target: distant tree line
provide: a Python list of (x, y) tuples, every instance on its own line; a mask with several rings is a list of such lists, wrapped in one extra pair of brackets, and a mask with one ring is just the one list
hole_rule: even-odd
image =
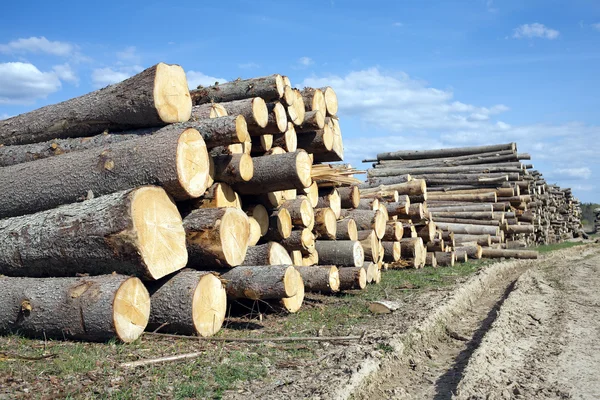
[(594, 224), (595, 216), (594, 210), (598, 208), (600, 208), (600, 204), (596, 203), (583, 203), (581, 204), (582, 212), (582, 221), (583, 225), (587, 228), (592, 228)]

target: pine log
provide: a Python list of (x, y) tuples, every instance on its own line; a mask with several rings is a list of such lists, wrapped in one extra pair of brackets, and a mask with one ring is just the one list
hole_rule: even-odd
[(317, 240), (315, 243), (315, 247), (318, 254), (320, 262), (325, 265), (335, 265), (339, 267), (343, 266), (350, 267), (362, 267), (364, 263), (364, 254), (362, 245), (357, 241), (323, 241)]
[(292, 265), (291, 259), (286, 249), (277, 242), (271, 242), (261, 245), (248, 247), (245, 259), (242, 265), (246, 266), (259, 265)]
[(491, 240), (491, 236), (489, 234), (481, 235), (456, 234), (455, 234), (454, 237), (455, 243), (460, 246), (461, 244), (470, 242), (474, 242), (483, 247), (488, 247), (492, 244)]
[(437, 268), (437, 261), (436, 256), (434, 252), (427, 252), (426, 257), (426, 266), (430, 266), (434, 268)]
[(414, 177), (417, 175), (437, 174), (444, 173), (472, 173), (476, 171), (482, 173), (519, 173), (523, 171), (522, 167), (504, 165), (498, 166), (493, 166), (484, 165), (480, 166), (470, 166), (448, 167), (414, 168), (393, 168), (371, 169), (367, 172), (369, 177), (386, 177), (400, 175), (410, 174)]
[(366, 182), (359, 185), (359, 189), (374, 188), (383, 185), (390, 185), (408, 182), (412, 180), (411, 175), (407, 174), (403, 175), (394, 176), (386, 177), (373, 177), (369, 178)]
[(418, 237), (422, 238), (424, 243), (427, 243), (435, 239), (437, 228), (436, 224), (432, 221), (426, 221), (426, 222), (415, 225), (415, 229)]
[(338, 272), (339, 276), (340, 284), (340, 291), (353, 290), (365, 290), (367, 283), (366, 271), (362, 266), (360, 267), (351, 267), (339, 268)]
[(374, 211), (364, 210), (345, 210), (341, 210), (341, 217), (344, 218), (349, 217), (355, 220), (358, 230), (374, 230), (378, 239), (382, 238), (385, 233), (387, 220), (382, 212), (378, 210)]
[(365, 260), (374, 262), (378, 262), (380, 257), (380, 247), (379, 240), (376, 234), (373, 230), (358, 230), (358, 240), (362, 246)]
[(341, 199), (338, 192), (336, 188), (328, 188), (319, 191), (319, 199), (317, 204), (317, 208), (330, 208), (334, 212), (336, 219), (339, 219), (341, 214)]
[(508, 144), (470, 147), (452, 148), (429, 150), (412, 150), (383, 153), (377, 154), (377, 160), (392, 160), (396, 159), (411, 160), (450, 157), (486, 153), (507, 150), (516, 151), (516, 143), (510, 143)]
[(365, 270), (366, 274), (366, 279), (367, 283), (373, 283), (376, 278), (376, 275), (378, 271), (377, 263), (369, 262), (364, 265), (363, 269)]
[[(373, 211), (378, 210), (380, 206), (380, 202), (378, 198), (361, 198), (357, 207), (354, 207), (359, 210), (368, 210)], [(384, 205), (387, 206), (388, 202)]]
[(310, 111), (306, 112), (304, 121), (301, 126), (300, 126), (295, 130), (299, 133), (321, 130), (325, 127), (325, 113), (321, 111), (317, 110), (315, 111)]
[(294, 103), (287, 107), (288, 114), (289, 118), (293, 124), (299, 126), (303, 124), (306, 112), (304, 106), (304, 102), (302, 98), (302, 95), (299, 90), (293, 89), (295, 97)]
[(241, 264), (245, 258), (250, 236), (250, 227), (248, 217), (242, 210), (235, 208), (204, 208), (194, 210), (183, 220), (189, 257), (188, 266), (198, 269), (202, 269), (218, 267), (234, 267)]
[(531, 234), (535, 233), (535, 226), (533, 225), (508, 225), (505, 230), (507, 234)]
[(295, 152), (298, 148), (298, 144), (296, 131), (293, 124), (289, 123), (287, 128), (284, 133), (280, 134), (275, 134), (273, 137), (273, 146), (279, 147), (283, 148), (287, 152)]
[[(367, 193), (361, 193), (361, 199), (368, 199), (375, 198), (383, 201), (392, 202), (397, 202), (400, 200), (400, 196), (396, 190), (382, 190), (377, 192)], [(405, 199), (409, 199), (407, 195)]]
[(266, 233), (263, 237), (264, 240), (269, 241), (279, 241), (285, 239), (291, 235), (292, 227), (293, 227), (290, 213), (286, 208), (282, 208), (280, 209), (271, 211), (269, 217), (269, 226)]
[(495, 191), (491, 191), (487, 193), (475, 194), (457, 194), (438, 192), (430, 192), (428, 195), (428, 201), (454, 201), (477, 202), (489, 202), (494, 203), (498, 200)]
[(356, 208), (358, 205), (361, 197), (361, 193), (357, 185), (352, 186), (338, 187), (337, 190), (340, 198), (341, 208), (349, 209), (352, 208)]
[(478, 212), (480, 211), (455, 211), (445, 212), (435, 211), (431, 211), (432, 217), (436, 218), (437, 217), (447, 218), (468, 219), (495, 220), (503, 221), (504, 214), (500, 213), (496, 213), (496, 214), (492, 211)]
[(297, 198), (293, 200), (286, 201), (281, 204), (280, 208), (285, 208), (289, 212), (291, 219), (292, 224), (295, 226), (304, 227), (312, 229), (315, 223), (315, 216), (313, 208), (310, 203), (310, 202), (306, 196), (297, 196)]
[(327, 111), (324, 93), (320, 89), (316, 89), (307, 87), (300, 92), (303, 100), (304, 107), (307, 112), (314, 111), (321, 111), (324, 115)]
[(400, 260), (401, 254), (401, 249), (400, 242), (396, 241), (392, 242), (388, 242), (382, 241), (381, 243), (383, 247), (384, 251), (384, 255), (383, 260), (385, 262), (395, 262)]
[(446, 223), (462, 224), (475, 225), (479, 225), (500, 226), (504, 226), (500, 221), (492, 220), (471, 219), (461, 218), (446, 218), (437, 216), (439, 217), (435, 217), (435, 222)]
[(441, 201), (433, 200), (429, 200), (427, 203), (429, 211), (433, 210), (438, 211), (445, 209), (449, 209), (453, 211), (476, 211), (479, 209), (483, 211), (505, 212), (507, 206), (506, 203), (480, 203), (478, 204), (470, 202), (447, 200)]
[(382, 238), (383, 241), (400, 241), (404, 234), (404, 228), (401, 222), (395, 221), (387, 221), (386, 228), (384, 236)]
[(199, 197), (212, 184), (210, 174), (210, 162), (204, 142), (198, 131), (191, 129), (180, 130), (176, 127), (168, 126), (155, 135), (141, 137), (99, 148), (76, 152), (23, 164), (0, 168), (0, 218), (32, 213), (79, 201), (85, 197), (103, 195), (147, 184), (158, 184), (177, 200)]
[[(333, 133), (333, 139), (332, 150), (328, 152), (324, 153), (314, 153), (314, 162), (332, 162), (343, 161), (344, 157), (344, 149), (340, 126), (338, 118), (326, 118), (326, 126), (329, 126)], [(327, 129), (326, 127), (323, 129)]]
[(302, 266), (311, 266), (318, 265), (319, 263), (319, 258), (318, 253), (315, 249), (315, 251), (304, 256), (303, 255), (302, 262)]
[(280, 303), (283, 308), (288, 312), (293, 313), (297, 312), (301, 307), (303, 303), (305, 295), (304, 283), (301, 274), (294, 267), (294, 274), (293, 276), (296, 283), (297, 291), (294, 296), (281, 299)]
[(213, 86), (203, 87), (190, 91), (193, 104), (198, 105), (208, 103), (218, 103), (229, 102), (237, 100), (259, 97), (267, 101), (277, 101), (284, 95), (284, 82), (281, 75), (276, 74), (270, 76), (255, 78), (244, 80), (237, 80), (220, 84), (216, 84)]
[(217, 182), (210, 186), (201, 198), (192, 200), (191, 203), (193, 208), (209, 208), (226, 207), (241, 208), (242, 203), (239, 195), (228, 185), (225, 183)]
[(184, 70), (179, 66), (160, 63), (124, 81), (64, 102), (43, 107), (33, 111), (0, 121), (0, 144), (15, 145), (47, 141), (56, 138), (64, 138), (96, 135), (106, 130), (113, 131), (120, 131), (137, 128), (162, 126), (170, 123), (187, 121), (190, 117), (192, 106)]
[(337, 231), (337, 223), (334, 211), (330, 208), (318, 208), (314, 210), (314, 216), (315, 220), (314, 231), (316, 234), (317, 238), (324, 240), (325, 239), (335, 240)]
[(260, 237), (264, 236), (267, 233), (269, 225), (269, 213), (263, 205), (259, 204), (251, 205), (245, 207), (245, 211), (248, 216), (254, 218), (260, 228)]
[(290, 189), (300, 189), (308, 187), (312, 183), (311, 174), (312, 161), (306, 152), (301, 149), (293, 153), (277, 154), (253, 158), (254, 170), (254, 175), (250, 181), (243, 183), (238, 183), (231, 186), (238, 192), (242, 194), (259, 194)]
[(426, 244), (427, 251), (430, 252), (443, 251), (441, 252), (446, 251), (446, 245), (444, 239), (436, 238)]
[(288, 128), (288, 121), (285, 107), (279, 102), (266, 103), (267, 113), (268, 113), (266, 126), (262, 127), (257, 124), (250, 124), (249, 129), (251, 136), (259, 136), (267, 133), (272, 134), (277, 134), (285, 132)]
[(305, 228), (300, 230), (293, 230), (288, 238), (281, 240), (280, 243), (288, 252), (297, 251), (295, 250), (301, 251), (302, 255), (312, 254), (315, 250), (315, 236), (310, 229)]
[(226, 109), (221, 105), (217, 103), (207, 103), (200, 105), (193, 105), (191, 113), (190, 121), (194, 121), (206, 119), (211, 118), (216, 118), (221, 117), (228, 116)]
[(478, 245), (479, 244), (475, 244), (473, 245), (469, 245), (459, 246), (455, 248), (455, 250), (459, 256), (463, 253), (466, 253), (467, 257), (471, 259), (481, 259), (482, 257), (482, 246)]
[(293, 250), (290, 254), (292, 261), (294, 266), (303, 266), (303, 256), (300, 250)]
[(519, 161), (516, 152), (509, 150), (504, 150), (504, 151), (484, 153), (473, 155), (468, 155), (452, 157), (422, 159), (418, 160), (379, 160), (378, 164), (383, 165), (400, 165), (414, 167), (437, 166), (450, 166), (467, 165), (493, 163), (504, 161)]
[(336, 222), (336, 240), (351, 240), (355, 241), (358, 240), (358, 230), (354, 219), (350, 218), (344, 218)]
[(214, 167), (213, 177), (215, 181), (224, 182), (230, 184), (234, 184), (238, 182), (247, 182), (253, 177), (253, 162), (251, 157), (246, 154), (236, 154), (232, 155), (225, 155), (217, 156), (212, 158)]
[(246, 142), (249, 138), (249, 133), (245, 118), (241, 115), (205, 119), (187, 122), (179, 125), (181, 127), (196, 129), (202, 136), (208, 148)]
[(134, 341), (142, 334), (148, 322), (150, 311), (150, 295), (140, 280), (132, 277), (112, 274), (100, 276), (71, 278), (15, 278), (0, 276), (0, 307), (3, 311), (0, 317), (0, 334), (17, 333), (31, 337), (41, 338), (72, 339), (90, 341), (106, 341), (115, 338), (127, 343)]
[(223, 282), (214, 273), (185, 269), (173, 275), (147, 285), (151, 300), (151, 306), (148, 330), (153, 331), (160, 328), (161, 332), (188, 335), (195, 335), (206, 337), (214, 335), (221, 329), (227, 310), (227, 297)]
[(338, 268), (332, 265), (330, 266), (307, 266), (295, 267), (301, 275), (305, 286), (305, 291), (312, 292), (332, 293), (340, 291), (340, 282)]
[[(253, 156), (262, 156), (270, 154), (269, 151), (273, 149), (274, 136), (271, 134), (264, 134), (255, 138), (255, 140), (251, 142), (251, 150), (250, 154)], [(281, 152), (285, 153), (286, 151)]]
[(323, 92), (326, 106), (327, 114), (329, 116), (335, 116), (338, 111), (338, 103), (337, 96), (334, 90), (330, 87), (324, 87), (319, 89)]
[[(400, 212), (401, 208), (393, 213), (400, 219), (411, 219), (416, 221), (420, 221), (426, 218), (426, 215), (424, 209), (423, 203), (418, 203), (414, 204), (410, 204), (408, 207), (408, 213), (404, 214)], [(397, 203), (392, 203), (395, 204)]]
[(438, 266), (449, 267), (453, 267), (455, 264), (455, 253), (453, 252), (435, 252), (436, 261)]
[(151, 280), (160, 278), (184, 267), (188, 259), (185, 247), (185, 233), (180, 215), (175, 205), (162, 188), (147, 186), (136, 189), (124, 191), (34, 214), (0, 220), (0, 233), (2, 240), (0, 255), (0, 275), (39, 277), (48, 276), (73, 276), (77, 273), (104, 274), (114, 271)]
[(400, 240), (401, 252), (401, 258), (416, 258), (420, 256), (423, 251), (424, 247), (423, 240), (417, 237), (418, 238), (404, 238)]
[(298, 189), (307, 196), (313, 208), (316, 208), (318, 203), (319, 193), (318, 194), (319, 189), (317, 183), (313, 182), (308, 188)]
[(403, 195), (416, 196), (423, 195), (427, 193), (427, 186), (425, 180), (421, 179), (416, 179), (408, 182), (394, 184), (388, 185), (380, 185), (376, 187), (364, 189), (361, 192), (364, 194), (373, 193), (381, 191), (388, 191), (393, 190), (397, 191), (399, 195)]
[(500, 249), (484, 248), (482, 251), (482, 258), (506, 258), (529, 259), (538, 259), (538, 252), (533, 250), (524, 250), (504, 249)]
[(449, 230), (456, 234), (470, 234), (481, 235), (485, 234), (494, 235), (499, 235), (500, 230), (498, 226), (486, 225), (471, 225), (467, 224), (447, 223), (436, 220), (436, 224), (440, 229), (445, 230)]
[(293, 266), (289, 265), (267, 265), (265, 266), (242, 266), (234, 268), (222, 275), (222, 277), (226, 282), (226, 288), (227, 296), (231, 299), (249, 299), (253, 300), (280, 299), (294, 296), (298, 291), (298, 281), (294, 278), (297, 272)]
[(332, 151), (334, 138), (333, 132), (329, 126), (327, 126), (322, 129), (311, 131), (307, 131), (297, 134), (297, 147), (303, 149), (312, 154), (327, 154)]
[(418, 212), (415, 216), (419, 219), (423, 219), (422, 212), (422, 205), (418, 204), (411, 204), (408, 196), (404, 195), (399, 198), (397, 202), (389, 202), (385, 204), (385, 207), (389, 216), (407, 216), (412, 217), (413, 213), (410, 211), (416, 208)]
[(261, 238), (262, 237), (261, 232), (261, 227), (258, 221), (253, 217), (249, 216), (248, 219), (250, 232), (248, 242), (248, 246), (253, 246), (257, 245)]

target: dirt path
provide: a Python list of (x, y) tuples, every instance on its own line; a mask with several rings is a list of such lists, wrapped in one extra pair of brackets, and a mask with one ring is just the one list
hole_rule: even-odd
[(600, 380), (597, 375), (600, 367), (600, 252), (597, 247), (583, 251), (573, 257), (558, 258), (555, 263), (545, 263), (525, 273), (517, 282), (514, 290), (502, 306), (499, 316), (471, 358), (457, 392), (456, 399), (499, 398), (561, 398), (600, 399)]

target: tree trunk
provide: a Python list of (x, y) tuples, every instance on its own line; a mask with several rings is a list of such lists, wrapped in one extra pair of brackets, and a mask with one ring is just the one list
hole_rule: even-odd
[(385, 233), (387, 220), (382, 212), (378, 210), (374, 211), (364, 210), (341, 210), (341, 217), (344, 218), (348, 217), (355, 220), (358, 230), (369, 230), (374, 229), (378, 239), (382, 238)]
[(472, 154), (460, 156), (439, 158), (431, 158), (416, 160), (379, 160), (379, 165), (402, 165), (414, 167), (435, 166), (450, 166), (463, 165), (482, 164), (491, 162), (508, 161), (519, 161), (516, 152), (509, 150), (484, 153), (474, 155)]
[(245, 259), (242, 265), (246, 266), (259, 265), (293, 265), (289, 254), (283, 246), (276, 242), (270, 242), (262, 245), (249, 247), (247, 251)]
[(287, 238), (291, 235), (292, 229), (292, 222), (290, 214), (288, 210), (284, 208), (280, 208), (282, 209), (272, 211), (269, 217), (269, 225), (266, 233), (263, 237), (264, 240), (271, 241), (280, 241)]
[(214, 172), (213, 175), (214, 180), (231, 184), (247, 182), (252, 179), (253, 173), (253, 162), (251, 157), (246, 154), (235, 154), (233, 155), (222, 155), (213, 157)]
[[(382, 201), (390, 202), (394, 203), (400, 201), (400, 196), (396, 190), (384, 190), (370, 193), (361, 193), (361, 199), (378, 199)], [(406, 199), (409, 200), (409, 196), (405, 196)]]
[(495, 214), (491, 211), (482, 212), (470, 211), (462, 212), (464, 211), (452, 211), (448, 212), (430, 211), (433, 217), (465, 219), (495, 220), (502, 221), (504, 216), (503, 214), (499, 213)]
[(297, 250), (301, 251), (303, 255), (312, 254), (315, 250), (315, 236), (310, 229), (304, 229), (292, 231), (291, 235), (287, 238), (281, 241), (280, 244), (289, 252)]
[(296, 199), (283, 202), (280, 208), (285, 208), (289, 213), (291, 217), (291, 222), (294, 226), (298, 226), (307, 228), (311, 231), (315, 223), (315, 216), (313, 208), (310, 203), (310, 202), (306, 196), (298, 196)]
[(436, 220), (436, 224), (440, 229), (445, 230), (449, 230), (457, 234), (470, 234), (481, 235), (485, 234), (494, 235), (494, 236), (499, 235), (499, 227), (495, 226), (487, 225), (471, 225), (467, 224), (447, 223)]
[[(356, 209), (361, 210), (366, 210), (373, 211), (378, 210), (380, 206), (380, 202), (378, 198), (362, 198), (364, 199), (360, 199), (359, 203)], [(388, 202), (384, 205), (387, 206)]]
[(200, 120), (204, 119), (221, 117), (228, 116), (226, 109), (221, 105), (217, 103), (207, 103), (205, 104), (192, 106), (192, 109), (190, 121)]
[(293, 89), (294, 94), (295, 98), (293, 103), (287, 107), (289, 118), (293, 124), (299, 126), (303, 124), (306, 112), (305, 110), (304, 103), (302, 96), (299, 90)]
[(495, 191), (491, 191), (487, 193), (473, 194), (455, 194), (439, 192), (430, 192), (428, 195), (428, 200), (433, 201), (454, 201), (477, 202), (489, 202), (494, 203), (497, 201), (497, 197)]
[(455, 264), (455, 253), (453, 252), (435, 252), (436, 261), (438, 266), (449, 267), (453, 267)]
[[(264, 134), (256, 138), (251, 144), (251, 150), (250, 154), (255, 157), (268, 155), (268, 152), (273, 149), (273, 145), (274, 137), (272, 134)], [(286, 152), (283, 150), (282, 154)]]
[(331, 208), (335, 215), (336, 219), (339, 219), (341, 214), (341, 199), (338, 192), (336, 188), (328, 188), (318, 191), (320, 192), (320, 196), (317, 204), (317, 208)]
[(395, 241), (393, 242), (381, 242), (384, 250), (383, 262), (395, 262), (400, 260), (401, 254), (401, 249), (400, 242)]
[(362, 267), (364, 263), (364, 251), (359, 241), (321, 241), (317, 240), (315, 243), (315, 248), (319, 256), (320, 262), (325, 265), (335, 265), (339, 267), (343, 266), (356, 267)]
[(461, 224), (476, 225), (502, 226), (504, 224), (499, 221), (493, 220), (470, 219), (460, 218), (453, 218), (435, 217), (435, 222)]
[(507, 234), (531, 234), (535, 233), (535, 226), (533, 225), (509, 225), (506, 230), (505, 230)]
[(345, 218), (340, 220), (336, 222), (337, 227), (336, 228), (336, 240), (350, 240), (354, 241), (358, 240), (358, 230), (354, 219), (350, 218)]
[(353, 290), (365, 290), (367, 283), (366, 272), (363, 267), (346, 267), (344, 268), (339, 268), (338, 272), (339, 276), (340, 284), (340, 291)]
[(116, 193), (34, 214), (0, 220), (0, 275), (39, 277), (48, 276), (73, 276), (78, 273), (87, 273), (95, 275), (116, 272), (140, 277), (151, 280), (160, 278), (184, 267), (188, 259), (185, 247), (185, 236), (180, 215), (175, 204), (160, 187), (148, 186)]
[(365, 260), (374, 262), (378, 262), (380, 257), (380, 249), (379, 240), (373, 230), (364, 230), (358, 232), (358, 239), (362, 246)]
[(386, 177), (398, 175), (404, 175), (408, 174), (415, 175), (437, 174), (444, 173), (472, 173), (477, 171), (483, 174), (488, 173), (517, 173), (522, 172), (522, 168), (509, 166), (470, 166), (448, 167), (442, 167), (420, 168), (416, 169), (410, 168), (394, 168), (372, 169), (368, 171), (368, 177)]
[(452, 157), (493, 152), (507, 150), (516, 151), (516, 143), (511, 143), (507, 144), (486, 146), (467, 147), (455, 148), (450, 148), (430, 150), (413, 150), (382, 153), (377, 154), (377, 160), (392, 160), (396, 159), (409, 160), (427, 159), (434, 158)]
[(439, 239), (437, 238), (427, 243), (426, 246), (428, 252), (433, 252), (440, 251), (442, 252), (446, 251), (446, 245), (444, 239)]
[(458, 254), (458, 252), (462, 252), (466, 253), (467, 257), (471, 259), (481, 259), (482, 257), (482, 248), (480, 245), (474, 244), (476, 245), (468, 245), (456, 247), (455, 250)]
[(234, 116), (241, 115), (245, 118), (251, 135), (259, 128), (264, 128), (268, 125), (269, 113), (265, 100), (259, 97), (243, 99), (219, 103), (226, 110), (228, 115)]
[(312, 292), (333, 293), (339, 291), (340, 286), (340, 282), (338, 268), (332, 265), (333, 266), (301, 266), (296, 268), (301, 275), (305, 286), (305, 291)]
[(212, 182), (209, 173), (210, 162), (203, 139), (195, 129), (182, 130), (170, 125), (154, 135), (142, 137), (99, 148), (76, 152), (23, 164), (0, 168), (0, 218), (32, 213), (79, 201), (91, 195), (96, 196), (103, 195), (148, 184), (158, 184), (177, 200), (181, 200), (201, 196)]
[(301, 150), (293, 153), (277, 154), (253, 158), (254, 170), (254, 175), (250, 181), (233, 185), (233, 188), (241, 194), (260, 194), (282, 190), (295, 189), (302, 189), (308, 187), (312, 183), (311, 174), (312, 161), (305, 151)]
[(241, 264), (245, 258), (250, 235), (250, 227), (248, 217), (243, 211), (236, 208), (204, 208), (195, 210), (183, 219), (183, 224), (186, 234), (186, 239), (189, 258), (188, 266), (205, 270), (217, 267), (234, 267)]
[(432, 241), (436, 237), (437, 229), (436, 225), (433, 221), (429, 221), (421, 224), (415, 225), (415, 229), (418, 237), (422, 238), (425, 243)]
[(424, 246), (422, 238), (408, 238), (406, 239), (401, 239), (400, 243), (401, 249), (401, 258), (417, 258), (423, 252)]
[(355, 185), (351, 186), (338, 187), (337, 190), (340, 198), (341, 208), (347, 209), (356, 208), (358, 205), (361, 197), (361, 193), (359, 188)]
[(226, 288), (227, 296), (231, 299), (249, 299), (253, 300), (280, 299), (296, 295), (298, 291), (298, 281), (294, 278), (297, 272), (293, 266), (289, 265), (268, 265), (266, 266), (242, 266), (234, 268), (222, 275), (222, 277), (226, 282)]
[(250, 134), (253, 136), (259, 136), (267, 133), (272, 134), (278, 134), (286, 131), (289, 126), (285, 107), (279, 102), (266, 103), (267, 113), (268, 113), (266, 126), (262, 127), (255, 123), (251, 123), (249, 126)]
[(195, 122), (191, 121), (181, 125), (189, 128), (193, 128), (199, 131), (205, 141), (207, 147), (211, 148), (219, 146), (225, 146), (239, 143), (243, 143), (250, 138), (246, 121), (243, 115), (229, 116), (214, 118), (203, 119)]
[[(415, 205), (411, 205), (408, 196), (405, 195), (400, 198), (398, 202), (389, 202), (384, 205), (387, 211), (389, 216), (411, 216), (411, 207), (415, 206), (422, 211), (422, 205), (419, 204)], [(423, 218), (422, 213), (416, 215), (419, 219)]]
[[(393, 213), (400, 219), (411, 219), (415, 221), (420, 221), (425, 219), (426, 217), (424, 210), (423, 203), (418, 203), (414, 204), (410, 204), (408, 207), (408, 211), (405, 215), (397, 210)], [(395, 204), (397, 203), (392, 203)]]
[(287, 130), (281, 134), (275, 134), (273, 137), (273, 146), (279, 147), (283, 148), (286, 152), (295, 152), (298, 148), (298, 140), (296, 132), (294, 126), (290, 123)]
[(337, 232), (337, 222), (334, 211), (330, 208), (318, 208), (314, 210), (315, 216), (315, 220), (314, 231), (318, 239), (326, 239), (335, 240)]
[(311, 266), (318, 265), (319, 261), (318, 252), (315, 250), (314, 252), (304, 256), (302, 260), (302, 266)]
[(407, 174), (406, 175), (402, 175), (386, 177), (372, 177), (368, 179), (365, 183), (359, 185), (360, 190), (361, 189), (374, 188), (383, 185), (391, 185), (403, 183), (408, 182), (412, 180), (411, 175)]
[(389, 185), (381, 185), (377, 187), (365, 189), (361, 190), (363, 194), (379, 192), (380, 191), (389, 191), (393, 190), (397, 191), (399, 195), (417, 196), (427, 194), (427, 188), (425, 180), (421, 179), (416, 180), (412, 180), (408, 182)]
[(220, 84), (216, 83), (214, 86), (203, 87), (190, 91), (193, 104), (198, 105), (208, 103), (220, 103), (257, 97), (259, 97), (267, 101), (277, 101), (284, 95), (284, 82), (281, 75), (276, 74), (270, 76), (255, 78), (244, 80), (237, 80)]
[(332, 151), (334, 138), (332, 130), (327, 126), (321, 130), (307, 131), (297, 134), (297, 146), (312, 154), (326, 154)]
[(486, 247), (491, 246), (491, 237), (489, 234), (481, 235), (457, 234), (455, 234), (454, 237), (455, 243), (460, 246), (461, 244), (470, 242), (474, 242), (481, 246)]
[(444, 206), (432, 206), (430, 203), (428, 206), (429, 211), (433, 214), (440, 213), (446, 213), (477, 212), (493, 212), (493, 206), (490, 204), (478, 204), (466, 205)]
[(140, 280), (132, 277), (112, 274), (103, 276), (70, 278), (13, 278), (0, 276), (0, 309), (4, 310), (0, 316), (0, 333), (7, 334), (12, 332), (31, 337), (42, 338), (70, 339), (92, 341), (106, 341), (115, 338), (127, 343), (134, 341), (142, 334), (148, 322), (150, 311), (150, 295)]
[(404, 230), (403, 226), (401, 222), (393, 221), (388, 221), (386, 225), (386, 230), (384, 235), (382, 238), (383, 241), (400, 241), (404, 234)]
[(526, 250), (500, 249), (484, 248), (482, 251), (482, 258), (506, 258), (529, 259), (538, 259), (538, 252), (533, 250)]
[[(326, 123), (332, 131), (333, 135), (333, 142), (331, 151), (323, 153), (314, 153), (314, 162), (334, 162), (343, 161), (344, 150), (340, 127), (339, 122), (336, 118), (326, 118)], [(327, 130), (327, 126), (323, 128)]]
[(323, 93), (320, 89), (309, 88), (307, 87), (300, 92), (302, 96), (304, 107), (307, 112), (314, 111), (319, 111), (323, 113), (323, 116), (327, 112), (326, 107), (325, 97)]
[(151, 307), (148, 330), (153, 331), (160, 328), (160, 332), (189, 335), (197, 335), (205, 337), (214, 335), (221, 329), (227, 310), (227, 297), (223, 282), (213, 273), (185, 269), (173, 275), (147, 285), (151, 298)]
[(184, 70), (179, 66), (160, 63), (124, 81), (64, 102), (43, 107), (33, 111), (0, 121), (0, 144), (9, 145), (25, 144), (46, 141), (56, 138), (64, 138), (96, 135), (106, 130), (113, 131), (120, 131), (137, 128), (162, 126), (170, 123), (187, 121), (190, 117), (192, 107)]
[(317, 111), (309, 111), (305, 113), (305, 118), (301, 126), (300, 126), (295, 130), (299, 133), (314, 131), (321, 130), (325, 127), (325, 112), (320, 111), (316, 110)]

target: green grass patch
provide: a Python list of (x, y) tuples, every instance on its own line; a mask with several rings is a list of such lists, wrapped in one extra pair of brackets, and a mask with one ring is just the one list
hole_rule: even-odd
[(583, 245), (587, 244), (588, 243), (580, 242), (574, 242), (567, 241), (559, 243), (556, 244), (542, 245), (535, 248), (539, 253), (547, 253), (553, 251), (565, 249)]

